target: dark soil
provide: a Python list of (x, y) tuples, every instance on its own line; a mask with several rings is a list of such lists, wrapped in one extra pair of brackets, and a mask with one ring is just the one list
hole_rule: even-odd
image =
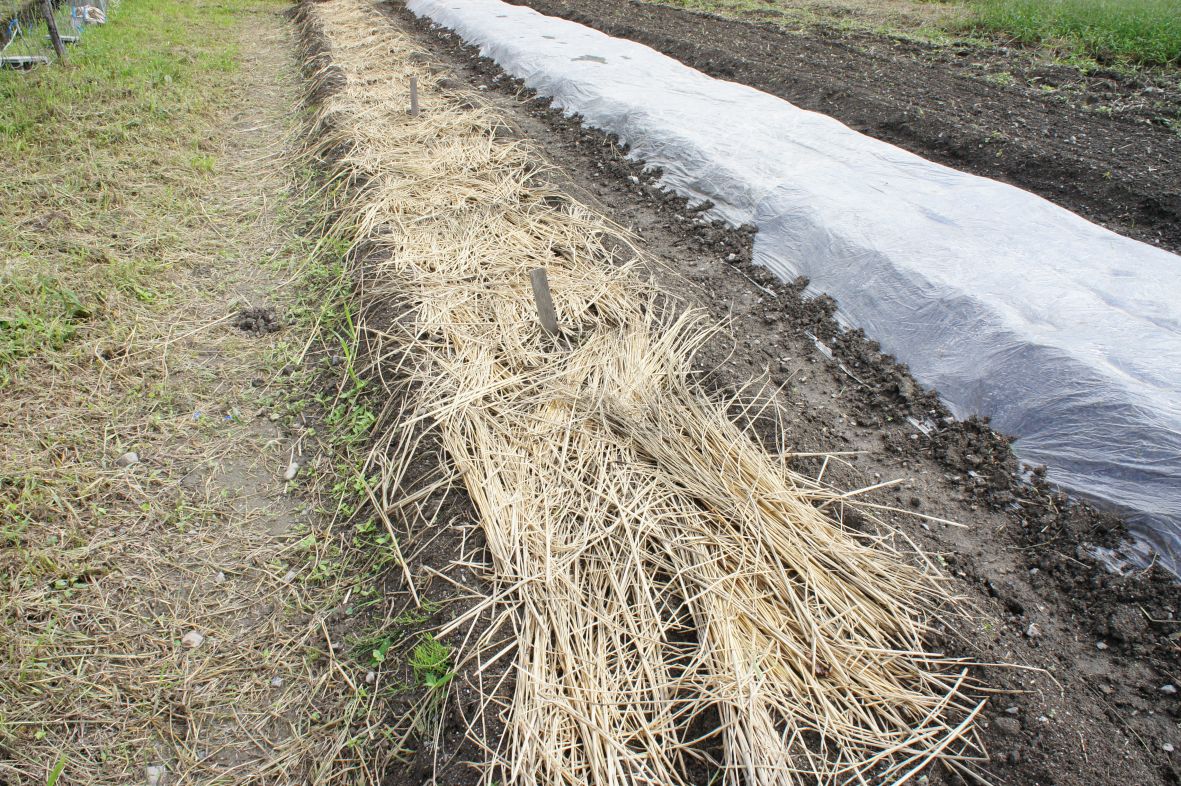
[[(831, 316), (836, 305), (826, 298), (805, 299), (803, 280), (785, 286), (750, 263), (752, 232), (709, 223), (681, 200), (661, 192), (617, 142), (551, 110), (447, 32), (430, 29), (391, 7), (391, 23), (416, 31), (441, 68), (453, 70), (456, 86), (472, 85), (505, 113), (515, 134), (560, 168), (559, 186), (633, 229), (660, 263), (648, 272), (689, 306), (705, 309), (731, 329), (710, 342), (698, 358), (707, 386), (733, 390), (760, 376), (781, 389), (781, 403), (799, 415), (785, 426), (787, 445), (798, 451), (860, 451), (846, 462), (828, 462), (824, 478), (841, 487), (858, 488), (900, 477), (902, 484), (872, 494), (870, 500), (927, 516), (888, 515), (886, 520), (929, 552), (941, 554), (956, 587), (975, 612), (964, 621), (949, 621), (934, 633), (951, 654), (1014, 667), (976, 667), (974, 676), (994, 693), (983, 715), (992, 782), (1015, 784), (1171, 784), (1181, 781), (1177, 757), (1164, 746), (1181, 748), (1179, 695), (1168, 688), (1181, 683), (1181, 589), (1159, 570), (1110, 575), (1088, 555), (1093, 545), (1114, 545), (1126, 535), (1119, 521), (1073, 502), (1018, 466), (1005, 439), (980, 421), (954, 422), (932, 392), (922, 390), (902, 367), (857, 332), (840, 332)], [(424, 515), (405, 523), (418, 590), (443, 605), (433, 622), (442, 622), (463, 609), (465, 592), (451, 582), (488, 591), (487, 579), (453, 563), (479, 552), (473, 512), (463, 492), (453, 491), (423, 507)], [(407, 768), (389, 775), (390, 784), (475, 783), (476, 775), (464, 762), (483, 760), (482, 752), (462, 736), (463, 717), (471, 722), (480, 683), (461, 668), (455, 708), (444, 712), (443, 735), (419, 741)], [(959, 783), (955, 775), (932, 769), (931, 783)], [(800, 459), (799, 470), (820, 472), (818, 459)], [(391, 615), (406, 600), (391, 587)], [(603, 9), (627, 5), (606, 0)], [(934, 519), (962, 522), (958, 528)]]
[(765, 23), (752, 23), (631, 0), (509, 0), (619, 36), (638, 41), (713, 76), (750, 85), (808, 109), (828, 114), (857, 130), (949, 166), (1018, 185), (1112, 230), (1175, 251), (1181, 250), (1181, 83), (1176, 75), (1145, 73), (1133, 77), (1109, 69), (1085, 74), (1069, 66), (1049, 64), (1018, 50), (971, 45), (937, 46), (867, 34), (824, 30), (796, 33)]
[(255, 307), (241, 309), (232, 324), (241, 331), (259, 335), (277, 332), (282, 329), (283, 323), (273, 307)]

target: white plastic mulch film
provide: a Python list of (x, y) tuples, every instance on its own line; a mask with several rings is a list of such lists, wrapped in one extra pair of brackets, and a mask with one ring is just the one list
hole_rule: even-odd
[(853, 131), (839, 122), (746, 86), (711, 78), (645, 46), (497, 0), (408, 0), (410, 10), (446, 27), (567, 112), (580, 114), (589, 125), (617, 135), (630, 146), (632, 156), (664, 169), (663, 184), (690, 198), (712, 200), (717, 215), (735, 224), (756, 225), (755, 260), (786, 280), (807, 275), (814, 290), (835, 297), (842, 320), (860, 328), (908, 366), (919, 381), (935, 388), (957, 416), (989, 415), (996, 429), (1019, 437), (1014, 449), (1025, 462), (1047, 464), (1052, 481), (1125, 511), (1136, 534), (1157, 548), (1173, 568), (1181, 551), (1181, 257), (1110, 232), (1021, 189), (950, 169)]

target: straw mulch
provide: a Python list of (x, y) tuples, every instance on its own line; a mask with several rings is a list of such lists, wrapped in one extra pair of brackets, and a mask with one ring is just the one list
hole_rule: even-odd
[[(478, 510), (498, 587), (493, 603), (515, 632), (515, 693), (504, 708), (505, 735), (488, 743), (486, 781), (510, 784), (760, 784), (905, 782), (934, 760), (969, 774), (982, 756), (971, 722), (980, 707), (964, 693), (964, 666), (923, 650), (929, 614), (946, 606), (945, 586), (925, 558), (895, 552), (890, 538), (851, 533), (832, 517), (846, 499), (790, 469), (726, 413), (734, 405), (704, 396), (691, 369), (693, 352), (711, 332), (694, 315), (679, 314), (634, 269), (642, 250), (631, 246), (629, 263), (617, 251), (628, 239), (606, 219), (546, 186), (528, 146), (498, 139), (496, 111), (439, 85), (413, 42), (364, 0), (331, 0), (307, 6), (306, 22), (328, 41), (327, 53), (312, 59), (312, 90), (325, 93), (316, 119), (316, 152), (331, 159), (349, 196), (340, 226), (365, 256), (362, 297), (386, 316), (363, 325), (374, 374), (414, 406), (389, 427), (375, 461), (385, 481), (379, 495), (389, 507), (414, 490), (398, 486), (412, 457), (405, 437), (424, 425), (434, 428)], [(547, 267), (564, 336), (548, 336), (538, 322), (528, 271)], [(405, 112), (409, 75), (418, 76), (425, 110), (418, 118)], [(470, 645), (479, 663), (508, 655)]]

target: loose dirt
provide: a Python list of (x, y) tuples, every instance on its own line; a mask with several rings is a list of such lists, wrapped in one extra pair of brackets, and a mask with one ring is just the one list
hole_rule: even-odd
[[(1088, 556), (1091, 545), (1112, 545), (1124, 535), (1119, 522), (1068, 500), (1016, 465), (1005, 440), (981, 422), (958, 423), (898, 365), (858, 333), (841, 333), (834, 324), (832, 301), (802, 297), (804, 282), (784, 286), (750, 264), (751, 233), (710, 224), (679, 200), (660, 192), (639, 163), (626, 160), (618, 143), (552, 111), (449, 33), (431, 29), (391, 6), (390, 23), (415, 27), (440, 64), (506, 114), (512, 134), (537, 146), (541, 160), (558, 165), (557, 185), (630, 227), (663, 262), (649, 271), (664, 287), (728, 325), (729, 330), (706, 347), (700, 359), (719, 390), (736, 389), (752, 379), (766, 379), (799, 417), (785, 427), (789, 449), (802, 453), (850, 452), (839, 459), (799, 458), (797, 464), (844, 488), (859, 488), (890, 480), (902, 481), (871, 496), (872, 502), (922, 515), (888, 514), (888, 520), (926, 550), (939, 553), (966, 601), (980, 612), (970, 624), (947, 627), (936, 634), (950, 653), (1012, 666), (981, 668), (981, 679), (997, 693), (986, 712), (996, 782), (1021, 784), (1176, 783), (1180, 774), (1171, 748), (1178, 747), (1176, 682), (1181, 676), (1177, 645), (1181, 596), (1174, 583), (1156, 571), (1112, 576)], [(423, 783), (424, 772), (413, 769), (394, 779), (394, 783)], [(626, 6), (635, 19), (647, 19), (645, 7)], [(948, 774), (931, 772), (931, 782), (957, 782)], [(443, 550), (433, 556), (443, 565), (457, 557)], [(452, 747), (446, 758), (468, 754)]]
[(865, 33), (818, 27), (796, 33), (771, 24), (747, 22), (630, 0), (528, 0), (522, 3), (547, 14), (574, 20), (616, 36), (636, 40), (711, 75), (753, 86), (805, 108), (831, 115), (852, 128), (946, 165), (1020, 186), (1118, 232), (1175, 251), (1181, 249), (1181, 88), (1175, 74), (1145, 72), (1135, 77), (1105, 69), (1085, 75), (1070, 66), (1054, 64), (1019, 50), (964, 44), (941, 46)]

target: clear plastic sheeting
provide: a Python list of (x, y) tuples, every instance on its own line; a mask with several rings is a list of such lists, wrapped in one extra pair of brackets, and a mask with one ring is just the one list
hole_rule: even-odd
[(1050, 480), (1127, 513), (1131, 527), (1175, 568), (1181, 551), (1181, 257), (1113, 233), (1021, 189), (938, 165), (752, 88), (711, 78), (645, 46), (497, 0), (408, 0), (410, 10), (454, 31), (558, 106), (628, 143), (632, 156), (664, 169), (663, 184), (686, 197), (714, 202), (714, 214), (732, 223), (757, 225), (755, 260), (786, 280), (807, 275), (814, 290), (835, 297), (842, 321), (860, 328), (908, 366), (920, 383), (935, 387), (956, 415), (986, 414), (998, 430), (1017, 436), (1015, 450), (1025, 462), (1048, 465)]

